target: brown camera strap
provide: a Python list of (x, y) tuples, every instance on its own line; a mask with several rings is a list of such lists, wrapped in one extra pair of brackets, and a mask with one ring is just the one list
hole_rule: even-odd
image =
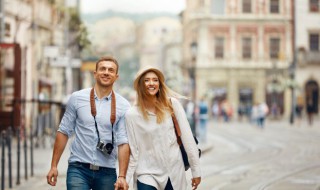
[[(114, 141), (113, 129), (113, 126), (115, 122), (116, 118), (116, 100), (114, 91), (112, 89), (111, 100), (111, 109), (110, 120), (112, 128), (112, 145)], [(99, 132), (97, 126), (96, 119), (95, 121), (96, 113), (97, 113), (96, 108), (94, 96), (94, 88), (92, 88), (90, 94), (90, 101), (91, 113), (94, 118), (95, 122), (95, 126), (98, 134), (98, 141), (100, 141), (100, 137)]]

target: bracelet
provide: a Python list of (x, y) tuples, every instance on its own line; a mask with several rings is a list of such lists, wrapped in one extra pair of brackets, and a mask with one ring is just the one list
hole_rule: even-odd
[(123, 177), (125, 179), (127, 178), (124, 176), (118, 176), (118, 178)]

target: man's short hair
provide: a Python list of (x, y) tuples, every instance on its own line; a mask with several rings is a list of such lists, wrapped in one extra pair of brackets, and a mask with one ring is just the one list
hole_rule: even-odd
[(97, 71), (99, 63), (103, 61), (110, 61), (116, 64), (117, 67), (116, 72), (117, 73), (118, 73), (119, 67), (118, 61), (113, 57), (111, 56), (103, 56), (105, 57), (101, 57), (96, 63), (96, 71)]

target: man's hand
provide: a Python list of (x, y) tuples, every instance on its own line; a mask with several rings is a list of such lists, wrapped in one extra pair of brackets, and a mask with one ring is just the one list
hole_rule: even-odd
[(56, 167), (52, 167), (48, 173), (47, 176), (47, 183), (52, 186), (55, 186), (57, 182), (58, 171)]
[(196, 190), (201, 181), (201, 177), (196, 177), (198, 178), (193, 178), (192, 181), (192, 189), (195, 190)]
[(126, 181), (124, 177), (121, 176), (119, 177), (118, 178), (115, 184), (114, 183), (115, 189), (116, 190), (128, 190), (129, 188), (129, 186)]

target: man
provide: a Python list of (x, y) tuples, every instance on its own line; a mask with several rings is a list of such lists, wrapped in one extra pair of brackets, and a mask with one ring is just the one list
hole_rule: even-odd
[(199, 108), (199, 137), (200, 137), (199, 139), (202, 143), (206, 143), (207, 124), (208, 116), (208, 107), (207, 103), (206, 103), (204, 98), (201, 98), (198, 108)]
[[(73, 93), (68, 101), (65, 113), (62, 119), (57, 133), (52, 156), (51, 168), (47, 175), (47, 182), (52, 186), (56, 185), (58, 173), (57, 166), (69, 138), (74, 134), (74, 139), (70, 148), (70, 155), (66, 181), (68, 190), (88, 189), (99, 190), (128, 189), (128, 185), (125, 179), (130, 153), (124, 119), (125, 112), (129, 109), (130, 105), (128, 101), (118, 94), (113, 92), (113, 85), (119, 76), (118, 73), (119, 66), (116, 59), (109, 57), (104, 57), (97, 61), (94, 73), (95, 83), (94, 88), (84, 89)], [(117, 179), (116, 172), (116, 163), (117, 155), (119, 164), (119, 174)]]

